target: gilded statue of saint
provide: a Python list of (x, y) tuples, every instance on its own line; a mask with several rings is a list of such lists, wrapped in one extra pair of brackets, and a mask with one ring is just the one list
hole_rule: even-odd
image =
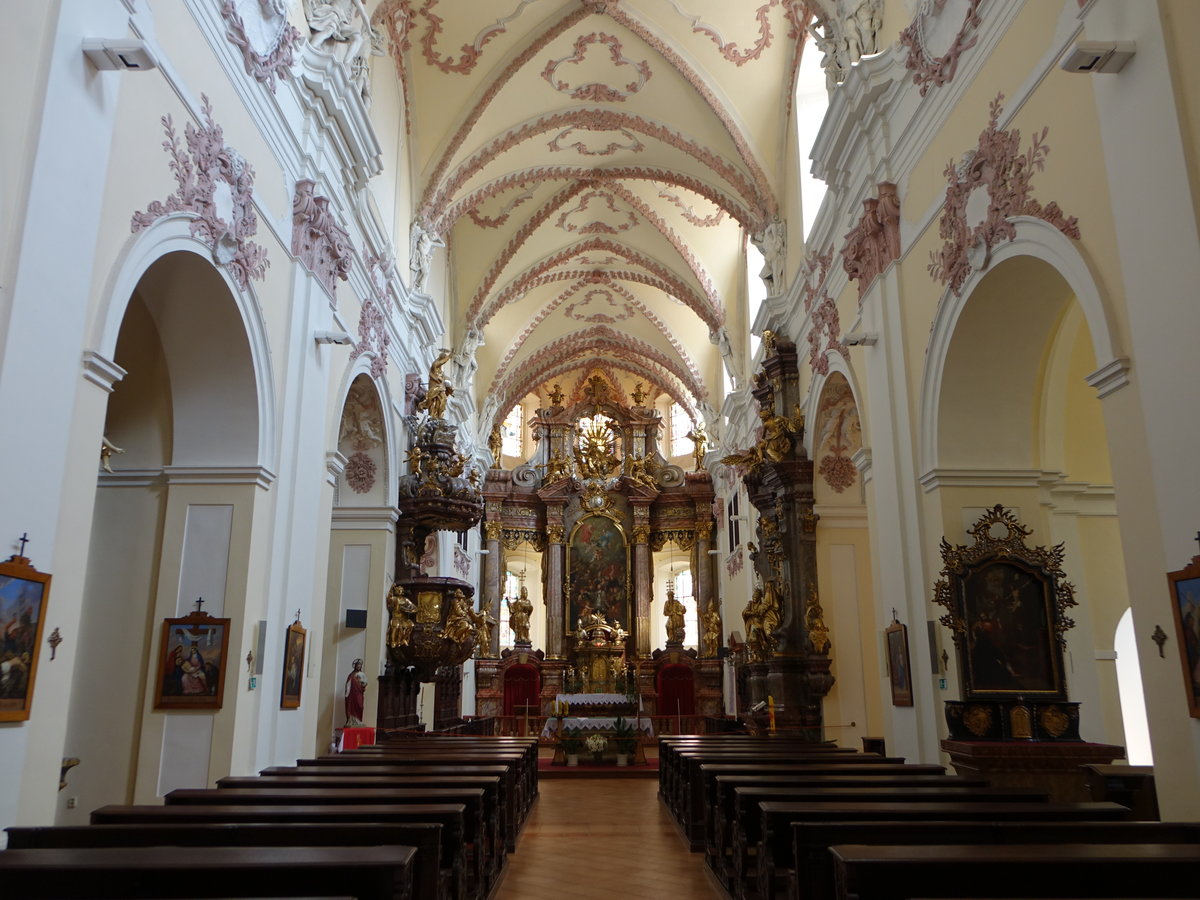
[(481, 657), (485, 657), (490, 653), (491, 635), (491, 630), (496, 621), (485, 609), (469, 612), (475, 632), (477, 653)]
[(407, 646), (410, 642), (413, 631), (414, 623), (413, 617), (416, 613), (416, 607), (408, 597), (403, 586), (395, 582), (387, 595), (386, 604), (389, 614), (389, 620), (387, 632), (387, 646), (392, 647), (398, 647)]
[(431, 365), (425, 395), (416, 407), (418, 411), (427, 411), (430, 418), (439, 419), (444, 418), (448, 398), (453, 394), (453, 386), (448, 383), (442, 371), (443, 367), (452, 358), (452, 351), (444, 347)]
[(667, 644), (682, 644), (685, 636), (685, 618), (686, 610), (682, 602), (677, 599), (673, 589), (668, 588), (667, 597), (664, 607), (664, 614), (667, 618)]
[(700, 472), (703, 468), (703, 462), (707, 447), (708, 438), (702, 425), (698, 425), (684, 436), (693, 442), (693, 456), (695, 460), (695, 471)]
[(503, 438), (500, 424), (495, 424), (491, 430), (487, 441), (489, 450), (493, 459), (493, 467), (499, 469), (501, 466)]
[(718, 651), (722, 628), (722, 623), (718, 604), (715, 600), (710, 602), (706, 611), (701, 614), (702, 646), (702, 656), (708, 658), (716, 658)]
[(762, 604), (763, 592), (761, 587), (755, 587), (750, 600), (747, 604), (742, 613), (745, 630), (745, 638), (750, 661), (757, 662), (764, 658), (761, 639), (762, 621)]
[(528, 597), (527, 587), (522, 586), (517, 600), (506, 600), (510, 618), (510, 627), (514, 633), (516, 644), (527, 644), (531, 641), (529, 637), (530, 619), (534, 608)]
[(452, 607), (443, 629), (442, 636), (456, 644), (462, 645), (468, 642), (474, 635), (475, 629), (471, 617), (471, 610), (467, 602), (464, 592), (459, 588), (454, 591)]

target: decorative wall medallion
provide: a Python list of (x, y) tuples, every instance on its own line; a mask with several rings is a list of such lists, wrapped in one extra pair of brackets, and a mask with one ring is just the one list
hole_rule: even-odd
[(899, 196), (895, 185), (888, 182), (878, 183), (878, 198), (864, 198), (862, 215), (856, 225), (845, 236), (845, 243), (841, 252), (844, 268), (851, 279), (857, 282), (860, 302), (867, 289), (877, 276), (900, 255)]
[[(607, 192), (592, 190), (580, 195), (576, 204), (562, 213), (556, 223), (557, 227), (569, 233), (594, 234), (614, 234), (632, 229), (638, 225), (637, 219), (633, 212), (627, 209), (618, 209), (614, 197)], [(603, 202), (600, 209), (588, 210), (594, 200), (598, 207)], [(570, 219), (580, 220), (582, 224), (577, 224)]]
[(1055, 201), (1043, 206), (1030, 196), (1032, 173), (1044, 168), (1049, 149), (1046, 143), (1047, 127), (1032, 135), (1030, 149), (1020, 153), (1021, 136), (1019, 130), (1003, 131), (998, 126), (1004, 95), (998, 94), (991, 103), (989, 124), (980, 135), (978, 147), (967, 154), (959, 165), (950, 160), (945, 170), (948, 185), (938, 232), (945, 241), (940, 251), (931, 252), (929, 271), (932, 277), (959, 295), (966, 280), (972, 272), (986, 270), (990, 263), (992, 247), (1016, 237), (1016, 229), (1009, 217), (1026, 215), (1043, 219), (1073, 239), (1081, 238), (1077, 218), (1065, 216)]
[(646, 148), (634, 133), (624, 128), (610, 129), (599, 129), (571, 126), (558, 133), (547, 145), (553, 153), (571, 149), (585, 156), (607, 156), (622, 150), (632, 153), (640, 152)]
[(220, 12), (226, 23), (226, 37), (242, 51), (245, 72), (275, 93), (277, 76), (287, 76), (294, 61), (293, 50), (301, 33), (287, 21), (287, 0), (224, 0)]
[[(557, 91), (567, 94), (573, 99), (600, 102), (622, 102), (632, 95), (640, 92), (652, 73), (648, 61), (636, 62), (623, 56), (620, 40), (616, 37), (599, 31), (579, 36), (574, 43), (572, 55), (549, 61), (542, 73), (542, 77)], [(593, 44), (601, 44), (608, 47), (610, 62), (614, 68), (631, 67), (637, 78), (625, 84), (623, 89), (599, 82), (586, 82), (573, 87), (570, 82), (559, 78), (559, 70), (563, 65), (580, 66), (585, 62), (588, 47)]]
[(857, 478), (857, 470), (852, 457), (861, 447), (861, 425), (853, 395), (848, 383), (840, 373), (833, 373), (826, 382), (816, 416), (814, 455), (821, 459), (817, 471), (834, 491), (840, 493), (853, 485)]
[(386, 372), (390, 339), (379, 305), (371, 298), (366, 298), (362, 302), (358, 332), (359, 339), (351, 353), (350, 360), (354, 360), (368, 350), (373, 353), (369, 370), (373, 378), (382, 379)]
[(348, 232), (337, 222), (329, 209), (329, 198), (315, 195), (315, 182), (302, 178), (296, 185), (293, 207), (293, 221), (292, 252), (318, 279), (332, 295), (336, 290), (335, 279), (347, 280), (352, 249)]
[(163, 202), (154, 201), (142, 212), (134, 212), (130, 229), (136, 233), (167, 214), (182, 211), (193, 213), (198, 218), (189, 225), (190, 233), (211, 248), (214, 262), (227, 268), (240, 288), (245, 289), (250, 279), (262, 280), (269, 264), (264, 247), (249, 240), (257, 231), (257, 217), (253, 204), (254, 169), (236, 151), (224, 144), (222, 129), (213, 120), (209, 98), (202, 94), (203, 125), (197, 129), (190, 122), (185, 125), (186, 153), (181, 148), (169, 114), (161, 118), (167, 138), (162, 146), (171, 157), (170, 166), (179, 188)]
[(1051, 705), (1042, 709), (1039, 714), (1039, 722), (1042, 730), (1055, 739), (1065, 733), (1070, 723), (1068, 716), (1061, 708), (1055, 705)]
[(711, 227), (720, 223), (724, 219), (725, 211), (706, 200), (703, 201), (715, 210), (712, 214), (701, 216), (696, 212), (694, 206), (686, 203), (678, 194), (667, 190), (660, 190), (658, 198), (667, 200), (679, 208), (684, 219), (691, 224), (697, 227)]
[(923, 0), (912, 22), (899, 36), (899, 43), (909, 49), (904, 66), (913, 72), (913, 79), (923, 97), (931, 86), (941, 86), (951, 81), (955, 75), (959, 57), (967, 50), (974, 46), (978, 39), (976, 32), (982, 20), (978, 10), (984, 0)]
[(411, 416), (416, 413), (415, 407), (416, 399), (422, 388), (423, 384), (423, 375), (420, 373), (406, 373), (405, 378), (405, 391), (404, 408), (406, 416)]
[[(419, 561), (420, 566), (423, 571), (427, 572), (436, 568), (438, 552), (436, 534), (427, 535), (424, 550)], [(439, 618), (434, 621), (440, 621), (440, 594), (435, 594), (439, 598), (436, 614)], [(421, 621), (419, 609), (418, 616), (418, 622)]]
[(724, 59), (739, 67), (752, 60), (757, 60), (772, 43), (773, 36), (769, 18), (771, 8), (780, 5), (781, 0), (770, 0), (755, 10), (755, 19), (758, 24), (758, 33), (756, 41), (744, 51), (739, 50), (737, 44), (732, 41), (726, 41), (715, 27), (702, 21), (699, 16), (686, 12), (676, 0), (669, 0), (671, 5), (679, 15), (688, 20), (694, 33), (706, 36), (716, 45)]
[(348, 458), (344, 474), (348, 484), (354, 492), (361, 494), (368, 493), (374, 484), (376, 473), (376, 464), (366, 452), (357, 451)]
[(963, 715), (963, 721), (969, 731), (977, 737), (982, 737), (991, 729), (993, 720), (992, 711), (987, 707), (980, 705), (971, 705)]

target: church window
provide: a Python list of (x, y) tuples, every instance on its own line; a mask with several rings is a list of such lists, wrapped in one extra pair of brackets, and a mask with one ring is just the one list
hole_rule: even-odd
[(522, 440), (523, 424), (523, 407), (518, 402), (501, 423), (502, 455), (518, 457), (523, 455), (523, 444)]
[(735, 493), (727, 506), (728, 519), (729, 523), (728, 530), (729, 552), (732, 553), (740, 544), (740, 528), (739, 495)]
[[(826, 83), (826, 77), (820, 62), (821, 53), (810, 36), (803, 50), (795, 84), (795, 119), (799, 159), (806, 161), (810, 158), (815, 141), (829, 104), (829, 93)], [(802, 218), (803, 238), (808, 239), (826, 192), (826, 183), (812, 174), (809, 165), (801, 165), (799, 169), (799, 182), (802, 204)]]
[(679, 403), (673, 403), (670, 412), (670, 453), (672, 457), (688, 455), (692, 449), (690, 441), (687, 436), (691, 429), (691, 421), (685, 409)]

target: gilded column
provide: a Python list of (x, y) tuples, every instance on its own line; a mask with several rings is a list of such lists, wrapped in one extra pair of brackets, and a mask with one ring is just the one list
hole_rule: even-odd
[(634, 547), (634, 567), (636, 651), (639, 657), (647, 657), (651, 653), (650, 638), (651, 629), (650, 618), (650, 607), (652, 588), (649, 542), (650, 529), (647, 519), (649, 509), (635, 508), (635, 515), (640, 512), (644, 515), (636, 518), (633, 531)]
[(547, 655), (551, 658), (561, 658), (563, 654), (564, 614), (563, 589), (564, 571), (564, 527), (561, 523), (562, 509), (554, 510), (547, 508), (548, 519), (557, 515), (559, 523), (547, 525), (546, 579), (544, 594), (547, 607), (546, 616), (547, 637), (546, 642)]
[[(503, 567), (502, 552), (502, 524), (498, 521), (485, 523), (484, 534), (487, 553), (485, 557), (483, 569), (483, 596), (480, 607), (486, 609), (497, 624), (501, 618), (502, 571)], [(499, 657), (500, 629), (496, 627), (492, 630), (488, 655), (492, 657)]]

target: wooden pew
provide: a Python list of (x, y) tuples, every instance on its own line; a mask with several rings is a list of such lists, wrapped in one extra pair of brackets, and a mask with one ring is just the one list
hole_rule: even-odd
[(468, 887), (475, 890), (481, 898), (486, 896), (503, 863), (503, 841), (495, 842), (499, 833), (497, 820), (489, 821), (485, 814), (484, 790), (480, 788), (400, 788), (365, 790), (332, 787), (328, 788), (305, 787), (301, 788), (277, 788), (179, 789), (167, 793), (163, 798), (167, 808), (178, 806), (211, 806), (225, 808), (236, 805), (325, 805), (370, 807), (376, 805), (460, 803), (465, 806), (462, 837), (468, 849)]
[[(1190, 843), (1200, 845), (1200, 823), (1185, 823), (1090, 821), (1073, 822), (1035, 821), (1006, 822), (986, 821), (956, 822), (947, 821), (907, 822), (900, 825), (893, 822), (792, 822), (792, 871), (775, 870), (786, 877), (790, 900), (824, 900), (835, 893), (834, 865), (829, 847), (841, 844), (894, 844), (902, 841), (905, 845), (928, 844), (1023, 844), (1079, 843), (1098, 844), (1127, 843)], [(760, 882), (759, 891), (760, 900), (780, 895), (779, 890), (769, 891)]]
[(361, 900), (409, 900), (412, 896), (412, 862), (417, 850), (406, 846), (381, 845), (377, 846), (255, 847), (135, 847), (17, 849), (0, 852), (0, 882), (5, 896), (30, 900), (45, 898), (222, 898), (255, 896), (347, 896), (347, 892)]
[(1138, 844), (962, 845), (891, 846), (841, 845), (830, 848), (835, 864), (836, 896), (840, 900), (898, 900), (915, 897), (1020, 897), (1024, 898), (1195, 897), (1200, 879), (1200, 845), (1142, 843)]
[(967, 804), (1003, 803), (1016, 806), (1035, 807), (1046, 803), (1046, 795), (1036, 791), (1021, 792), (988, 787), (892, 787), (790, 788), (770, 786), (766, 787), (734, 787), (732, 803), (732, 820), (718, 825), (726, 843), (715, 848), (718, 861), (728, 856), (732, 870), (729, 874), (730, 884), (746, 887), (752, 877), (757, 884), (758, 866), (756, 860), (763, 848), (762, 821), (759, 805), (762, 801), (843, 803), (847, 804), (876, 802), (897, 805), (945, 801)]
[(383, 823), (341, 824), (331, 827), (310, 823), (246, 824), (109, 825), (22, 827), (14, 826), (6, 829), (9, 849), (176, 846), (197, 847), (345, 846), (408, 845), (418, 850), (413, 861), (412, 886), (414, 897), (452, 900), (451, 888), (455, 883), (453, 867), (456, 855), (453, 848), (443, 848), (442, 825), (435, 823)]
[[(821, 824), (839, 822), (888, 821), (902, 828), (909, 822), (926, 821), (1125, 821), (1130, 811), (1119, 804), (1103, 802), (1061, 803), (950, 801), (881, 802), (877, 801), (830, 802), (822, 801), (791, 802), (776, 800), (765, 800), (758, 803), (760, 819), (755, 882), (775, 883), (775, 868), (789, 868), (791, 855), (791, 822), (801, 821)], [(737, 883), (735, 896), (743, 895), (746, 879)]]
[(468, 890), (468, 871), (464, 846), (466, 807), (463, 803), (422, 804), (296, 805), (292, 804), (260, 805), (237, 804), (196, 806), (134, 805), (111, 805), (98, 808), (91, 813), (91, 825), (147, 825), (164, 828), (195, 824), (223, 825), (313, 823), (334, 831), (339, 825), (411, 823), (433, 822), (442, 825), (443, 855), (452, 870), (451, 898), (465, 899), (471, 891), (478, 895), (478, 889), (473, 886)]
[[(820, 775), (811, 773), (718, 775), (712, 779), (712, 791), (707, 795), (705, 843), (706, 861), (719, 876), (725, 875), (728, 864), (726, 849), (733, 846), (731, 828), (736, 816), (735, 806), (738, 788), (779, 788), (787, 790), (809, 788), (873, 788), (884, 790), (909, 787), (924, 788), (985, 788), (988, 784), (987, 779), (938, 774), (877, 774), (872, 767), (863, 767), (853, 774)], [(788, 799), (785, 793), (779, 799)]]
[[(815, 759), (801, 762), (742, 763), (700, 763), (697, 782), (689, 787), (690, 798), (685, 810), (684, 831), (694, 849), (708, 849), (716, 823), (715, 812), (720, 802), (716, 778), (740, 776), (759, 779), (758, 784), (770, 784), (777, 780), (782, 784), (794, 777), (854, 776), (871, 778), (945, 776), (944, 767), (936, 765), (910, 764), (858, 764), (847, 759), (829, 762)], [(699, 816), (698, 824), (692, 817)]]
[(401, 756), (411, 759), (422, 755), (433, 756), (436, 762), (454, 756), (492, 754), (496, 756), (515, 753), (520, 755), (519, 770), (530, 798), (537, 795), (538, 759), (539, 740), (535, 737), (522, 738), (487, 736), (461, 736), (457, 737), (425, 736), (415, 739), (385, 740), (377, 744), (360, 747), (349, 753), (361, 755)]
[(498, 832), (494, 840), (503, 842), (505, 852), (515, 849), (516, 821), (512, 807), (504, 795), (500, 778), (495, 776), (449, 775), (415, 775), (394, 771), (385, 774), (360, 777), (332, 777), (321, 774), (286, 776), (228, 776), (217, 781), (217, 789), (248, 788), (272, 788), (291, 789), (309, 787), (329, 787), (362, 790), (374, 790), (398, 788), (424, 788), (475, 787), (484, 789), (485, 820), (496, 820)]

